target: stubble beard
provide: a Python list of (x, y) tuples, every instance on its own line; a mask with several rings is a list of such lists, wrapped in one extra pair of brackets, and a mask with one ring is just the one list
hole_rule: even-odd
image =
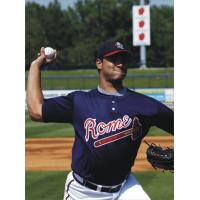
[(117, 79), (108, 80), (112, 83), (113, 86), (121, 86), (123, 82), (124, 76), (123, 78)]

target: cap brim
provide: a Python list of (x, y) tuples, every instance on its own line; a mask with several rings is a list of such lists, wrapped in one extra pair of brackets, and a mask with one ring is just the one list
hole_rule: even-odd
[(131, 55), (131, 52), (127, 50), (114, 50), (116, 51), (112, 51), (104, 55), (104, 57), (108, 57), (114, 55), (115, 54), (122, 53), (126, 54)]

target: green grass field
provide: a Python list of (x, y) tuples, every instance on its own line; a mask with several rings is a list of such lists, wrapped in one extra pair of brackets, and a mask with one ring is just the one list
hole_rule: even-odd
[[(73, 137), (74, 135), (74, 130), (71, 124), (61, 123), (44, 123), (31, 121), (27, 113), (26, 112), (25, 119), (25, 132), (26, 138), (35, 138), (54, 137)], [(168, 133), (156, 127), (152, 127), (149, 132), (148, 135), (151, 136), (164, 135), (162, 136), (169, 135)]]
[[(30, 172), (26, 172), (26, 189), (25, 187), (26, 192), (25, 194), (26, 200), (61, 200), (63, 197), (65, 180), (67, 176), (67, 173), (62, 171), (37, 172), (32, 172), (28, 171)], [(173, 191), (174, 185), (173, 181), (174, 175), (168, 172), (164, 173), (156, 171), (152, 171), (154, 172), (141, 172), (135, 173), (135, 175), (138, 180), (152, 200), (173, 200), (174, 190)]]
[[(96, 69), (91, 69), (89, 70), (78, 70), (56, 71), (42, 71), (42, 78), (47, 78), (51, 76), (69, 76), (66, 80), (66, 78), (42, 79), (42, 85), (43, 89), (88, 89), (95, 88), (98, 84), (98, 73)], [(173, 75), (174, 71), (173, 68), (164, 68), (154, 69), (150, 68), (152, 69), (147, 69), (143, 70), (139, 69), (129, 69), (128, 71), (128, 75), (141, 75), (138, 77), (132, 78), (127, 76), (125, 80), (124, 79), (124, 84), (126, 87), (133, 88), (155, 88), (153, 87), (160, 88), (165, 88), (163, 87), (172, 88), (174, 85), (174, 80)], [(69, 77), (72, 76), (83, 76), (81, 75), (94, 76), (96, 77), (86, 78), (75, 78)], [(158, 76), (161, 74), (165, 74), (172, 75), (172, 77), (164, 78)], [(159, 75), (155, 78), (156, 77), (142, 77), (145, 75)], [(25, 74), (27, 80), (28, 71)]]

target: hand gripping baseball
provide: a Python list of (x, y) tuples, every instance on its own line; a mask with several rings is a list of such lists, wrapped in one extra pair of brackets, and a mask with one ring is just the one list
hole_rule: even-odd
[(43, 48), (45, 47), (41, 47), (40, 52), (39, 54), (38, 52), (38, 58), (36, 58), (42, 61), (42, 64), (48, 64), (52, 62), (56, 59), (57, 54), (56, 50), (49, 47)]

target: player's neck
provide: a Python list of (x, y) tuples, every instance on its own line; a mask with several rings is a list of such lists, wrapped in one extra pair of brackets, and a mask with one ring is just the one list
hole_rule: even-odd
[(100, 88), (107, 92), (113, 92), (111, 93), (122, 91), (120, 90), (124, 89), (123, 84), (122, 86), (122, 81), (114, 82), (110, 82), (100, 81), (99, 84), (99, 88)]

